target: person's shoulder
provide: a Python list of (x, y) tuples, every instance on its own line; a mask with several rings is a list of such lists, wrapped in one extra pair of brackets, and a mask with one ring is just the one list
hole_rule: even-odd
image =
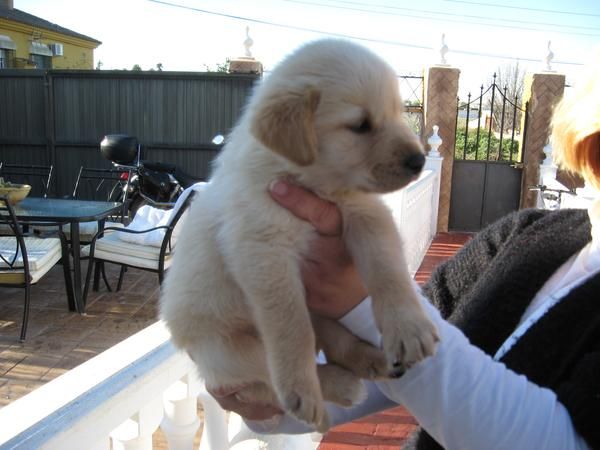
[(554, 223), (571, 224), (580, 224), (584, 222), (589, 222), (587, 210), (583, 209), (570, 209), (548, 210), (533, 208), (525, 208), (511, 213), (499, 220), (499, 223), (511, 223), (513, 227), (524, 228), (538, 222), (542, 222), (547, 225)]
[(590, 226), (587, 210), (579, 209), (546, 210), (534, 208), (524, 208), (510, 213), (490, 224), (476, 235), (477, 241), (491, 243), (496, 246), (512, 241), (515, 237), (526, 234), (540, 237), (548, 235), (561, 234), (568, 232), (577, 235), (588, 235)]

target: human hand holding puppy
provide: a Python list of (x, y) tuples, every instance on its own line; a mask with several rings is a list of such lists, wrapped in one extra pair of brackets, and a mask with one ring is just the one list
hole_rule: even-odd
[(299, 218), (312, 224), (319, 235), (312, 243), (310, 252), (302, 263), (301, 270), (303, 282), (306, 290), (306, 298), (309, 309), (316, 314), (338, 320), (363, 300), (368, 294), (342, 238), (342, 215), (335, 204), (322, 199), (303, 188), (278, 179), (270, 185), (270, 191), (272, 198)]

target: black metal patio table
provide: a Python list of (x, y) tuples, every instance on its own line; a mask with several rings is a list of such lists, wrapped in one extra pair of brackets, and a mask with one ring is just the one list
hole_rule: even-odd
[[(83, 304), (81, 266), (81, 259), (79, 235), (79, 223), (97, 221), (99, 230), (101, 230), (107, 217), (121, 212), (123, 205), (119, 202), (111, 202), (65, 199), (27, 197), (14, 206), (15, 214), (20, 221), (33, 224), (37, 223), (70, 224), (71, 249), (73, 260), (73, 268), (74, 272), (72, 289), (67, 288), (69, 307), (70, 311), (84, 312), (85, 305)], [(64, 258), (70, 255), (63, 255)]]

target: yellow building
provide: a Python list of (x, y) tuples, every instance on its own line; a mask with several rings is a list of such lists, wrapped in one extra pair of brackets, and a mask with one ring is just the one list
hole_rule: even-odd
[(93, 52), (101, 43), (100, 41), (57, 25), (45, 20), (14, 8), (13, 0), (0, 0), (0, 68), (75, 69), (93, 69)]

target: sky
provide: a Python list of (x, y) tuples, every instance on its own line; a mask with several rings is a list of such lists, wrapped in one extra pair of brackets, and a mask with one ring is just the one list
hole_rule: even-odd
[(415, 1), (387, 0), (44, 0), (14, 0), (14, 7), (103, 42), (95, 52), (95, 65), (102, 61), (102, 69), (131, 69), (136, 63), (145, 71), (161, 63), (164, 70), (197, 71), (214, 70), (228, 58), (244, 57), (247, 26), (253, 43), (250, 49), (252, 56), (261, 61), (267, 71), (303, 43), (330, 36), (350, 39), (370, 48), (382, 57), (401, 75), (420, 75), (424, 67), (439, 63), (443, 36), (448, 50), (446, 63), (461, 70), (461, 91), (478, 91), (479, 85), (488, 83), (497, 68), (517, 64), (529, 73), (546, 70), (545, 58), (548, 53), (548, 41), (554, 57), (550, 69), (567, 76), (567, 83), (576, 84), (584, 66), (600, 48), (600, 0), (424, 0)]

